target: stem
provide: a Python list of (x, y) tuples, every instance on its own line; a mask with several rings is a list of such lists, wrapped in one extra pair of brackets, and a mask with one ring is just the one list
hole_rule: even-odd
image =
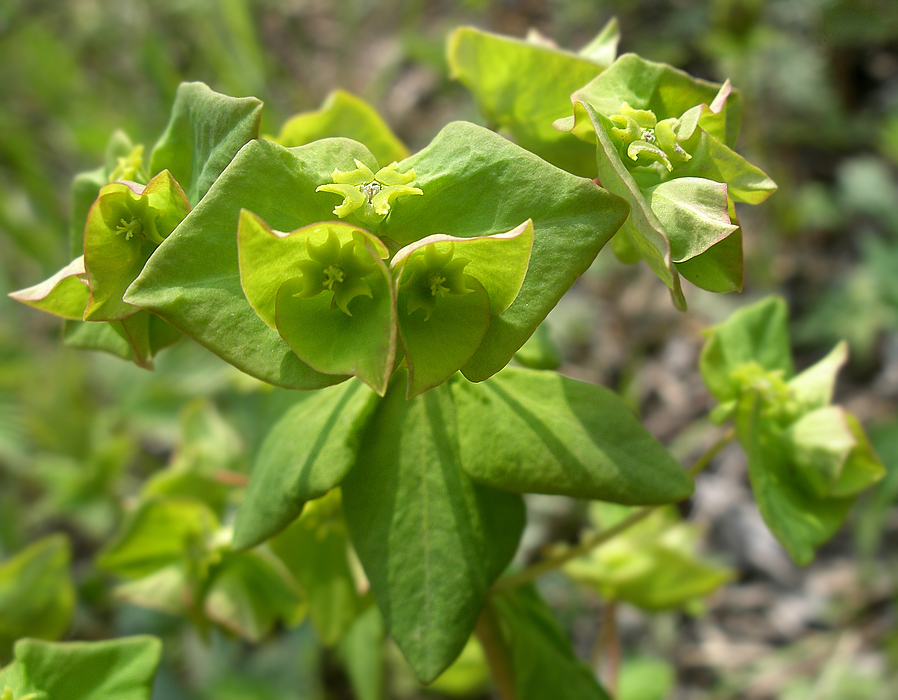
[(510, 664), (508, 649), (502, 636), (497, 617), (490, 601), (489, 600), (477, 621), (474, 631), (483, 649), (501, 700), (516, 700), (514, 679)]
[[(548, 572), (559, 568), (568, 562), (586, 554), (643, 520), (660, 506), (646, 506), (634, 511), (629, 516), (612, 527), (593, 534), (580, 543), (554, 556), (549, 557), (517, 573), (506, 576), (498, 580), (493, 587), (494, 593), (500, 593), (530, 582)], [(731, 441), (735, 438), (735, 430), (731, 428), (695, 461), (688, 471), (690, 476), (694, 477), (706, 469), (716, 455)]]
[(613, 699), (617, 695), (617, 686), (620, 657), (620, 641), (617, 628), (616, 614), (617, 606), (616, 601), (607, 601), (603, 610), (603, 618), (596, 650), (598, 658), (598, 664), (602, 681), (604, 686)]

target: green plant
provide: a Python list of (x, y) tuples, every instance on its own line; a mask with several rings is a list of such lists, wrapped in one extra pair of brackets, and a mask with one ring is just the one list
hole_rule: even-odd
[[(614, 392), (548, 371), (508, 365), (608, 241), (623, 262), (645, 261), (670, 289), (675, 306), (686, 309), (680, 276), (714, 293), (742, 287), (742, 234), (734, 202), (760, 204), (776, 186), (733, 150), (741, 121), (739, 93), (630, 54), (616, 58), (617, 33), (612, 23), (580, 54), (461, 28), (450, 38), (449, 63), (495, 125), (514, 134), (517, 144), (474, 123), (452, 122), (411, 156), (374, 110), (356, 98), (336, 92), (318, 112), (290, 120), (277, 139), (259, 139), (259, 101), (226, 97), (196, 83), (181, 85), (168, 127), (147, 158), (122, 133), (112, 136), (105, 168), (75, 178), (73, 261), (50, 279), (11, 296), (66, 319), (69, 344), (112, 352), (145, 367), (184, 333), (245, 373), (278, 387), (308, 391), (268, 431), (231, 527), (226, 497), (200, 472), (149, 481), (119, 536), (106, 547), (96, 563), (124, 580), (116, 594), (141, 605), (188, 616), (205, 633), (214, 625), (251, 640), (301, 620), (306, 608), (324, 643), (351, 645), (355, 635), (377, 635), (363, 612), (373, 599), (389, 632), (422, 682), (431, 683), (447, 670), (476, 632), (503, 697), (607, 697), (606, 691), (579, 661), (531, 581), (545, 571), (562, 568), (614, 600), (628, 600), (648, 609), (685, 606), (728, 580), (730, 573), (694, 555), (694, 535), (664, 506), (690, 497), (695, 477), (722, 446), (737, 436), (749, 456), (752, 484), (764, 518), (798, 563), (806, 563), (843, 520), (854, 495), (884, 474), (856, 419), (831, 403), (834, 376), (845, 355), (840, 348), (814, 368), (794, 377), (783, 302), (772, 300), (739, 312), (712, 331), (700, 364), (705, 382), (721, 404), (713, 417), (736, 423), (687, 473)], [(525, 521), (524, 493), (556, 494), (637, 508), (631, 511), (596, 508), (599, 533), (526, 569), (503, 576), (517, 549)], [(597, 573), (573, 560), (625, 532)], [(674, 571), (682, 591), (658, 591), (657, 574)], [(363, 573), (346, 556), (350, 544)]]

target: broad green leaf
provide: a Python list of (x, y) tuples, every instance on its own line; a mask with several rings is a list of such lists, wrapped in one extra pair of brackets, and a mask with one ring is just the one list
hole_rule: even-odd
[(94, 170), (80, 173), (74, 177), (71, 188), (70, 205), (70, 218), (69, 229), (70, 251), (73, 257), (83, 256), (84, 248), (84, 231), (89, 210), (96, 200), (102, 187), (108, 183), (108, 171), (106, 167), (101, 167)]
[(558, 369), (562, 362), (561, 354), (551, 337), (548, 326), (543, 322), (515, 355), (514, 359), (522, 365), (531, 369), (552, 370)]
[(404, 397), (406, 379), (400, 370), (365, 432), (356, 463), (342, 484), (344, 507), (350, 535), (387, 627), (422, 683), (436, 678), (461, 652), (488, 597), (491, 584), (511, 560), (523, 528), (524, 512), (521, 497), (475, 485), (462, 470), (458, 460), (460, 432), (456, 423), (452, 395), (447, 387), (439, 387), (407, 402)]
[(427, 686), (427, 690), (431, 693), (441, 693), (450, 697), (470, 697), (489, 690), (491, 677), (490, 670), (483, 648), (475, 635), (470, 637), (458, 658), (454, 661), (452, 665), (432, 683)]
[(346, 91), (338, 89), (329, 94), (319, 110), (298, 114), (290, 118), (283, 126), (275, 141), (287, 147), (293, 147), (307, 144), (319, 139), (331, 137), (346, 137), (365, 144), (379, 163), (386, 164), (406, 158), (409, 154), (408, 150), (392, 131), (377, 111), (362, 99)]
[(599, 684), (594, 675), (575, 654), (570, 641), (558, 624), (553, 613), (532, 586), (528, 584), (493, 598), (493, 604), (504, 631), (505, 641), (510, 650), (511, 663), (517, 700), (543, 700), (547, 698), (563, 698), (567, 700), (611, 700), (609, 696)]
[(682, 177), (664, 182), (647, 189), (644, 193), (654, 214), (664, 227), (670, 241), (672, 259), (676, 264), (696, 257), (734, 232), (739, 227), (731, 223), (728, 207), (727, 188), (725, 184), (702, 178)]
[(75, 592), (70, 573), (71, 552), (68, 540), (61, 534), (49, 536), (33, 544), (13, 557), (0, 564), (0, 663), (8, 659), (15, 640), (24, 637), (33, 637), (52, 640), (62, 637), (69, 628), (75, 604)]
[(532, 222), (528, 220), (511, 231), (487, 237), (462, 238), (443, 235), (431, 235), (407, 246), (396, 253), (390, 264), (398, 283), (398, 316), (400, 333), (409, 369), (409, 398), (440, 384), (461, 368), (479, 347), (489, 327), (491, 316), (499, 315), (512, 304), (520, 289), (527, 271), (533, 240)]
[(683, 148), (692, 155), (692, 159), (683, 165), (679, 174), (683, 177), (698, 177), (727, 183), (729, 196), (735, 201), (756, 204), (763, 202), (777, 189), (777, 185), (762, 171), (705, 131), (696, 131), (691, 138), (683, 144)]
[(304, 593), (309, 605), (309, 616), (323, 645), (331, 647), (341, 640), (350, 628), (361, 610), (362, 605), (349, 564), (349, 542), (340, 502), (339, 490), (335, 489), (326, 496), (308, 504), (300, 518), (269, 541), (270, 548), (284, 563)]
[(790, 379), (794, 373), (788, 330), (788, 310), (784, 299), (777, 297), (769, 297), (735, 312), (726, 320), (708, 331), (709, 338), (702, 351), (699, 364), (703, 379), (710, 392), (722, 403), (736, 399), (741, 389), (732, 377), (733, 371), (743, 365), (755, 362), (765, 370), (782, 372), (786, 380)]
[(132, 362), (145, 369), (152, 369), (154, 356), (164, 349), (172, 345), (183, 337), (182, 333), (157, 316), (141, 310), (121, 321), (101, 322), (87, 322), (65, 321), (63, 328), (63, 341), (66, 346), (82, 349), (106, 352)]
[[(697, 554), (697, 545), (701, 534), (698, 529), (680, 521), (673, 509), (659, 509), (648, 518), (585, 556), (569, 562), (563, 571), (576, 580), (593, 587), (607, 600), (623, 600), (646, 610), (655, 611), (681, 608), (710, 593), (733, 579), (734, 572), (724, 567), (702, 559)], [(595, 503), (593, 507), (607, 508), (608, 504)], [(610, 526), (603, 522), (602, 527)]]
[(237, 233), (240, 209), (250, 210), (276, 231), (291, 231), (314, 223), (333, 220), (331, 198), (315, 194), (315, 187), (330, 180), (334, 168), (355, 157), (373, 163), (373, 157), (359, 144), (343, 139), (327, 139), (290, 150), (269, 141), (252, 141), (245, 146), (221, 175), (204, 198), (171, 236), (158, 248), (128, 292), (128, 302), (153, 311), (240, 370), (277, 386), (309, 390), (340, 382), (343, 378), (316, 372), (298, 358), (275, 330), (267, 326), (248, 303), (240, 284), (237, 245)]
[(304, 601), (294, 581), (282, 563), (274, 556), (261, 550), (254, 550), (240, 553), (228, 552), (223, 554), (221, 562), (216, 566), (203, 602), (203, 610), (209, 618), (228, 630), (254, 643), (258, 643), (271, 632), (277, 622), (282, 621), (288, 628), (300, 623), (305, 611)]
[(885, 478), (887, 473), (883, 463), (872, 446), (866, 434), (855, 416), (846, 412), (845, 418), (855, 440), (855, 445), (844, 464), (838, 481), (834, 486), (832, 494), (835, 497), (854, 495)]
[(140, 310), (122, 300), (125, 291), (140, 272), (157, 245), (174, 230), (189, 211), (189, 205), (183, 190), (166, 170), (151, 180), (146, 187), (118, 182), (103, 187), (98, 198), (89, 211), (84, 235), (85, 241), (84, 265), (91, 293), (83, 320), (94, 321), (122, 320)]
[(580, 382), (552, 373), (510, 367), (479, 385), (458, 378), (451, 383), (461, 430), (459, 436), (461, 463), (468, 475), (477, 482), (507, 491), (558, 494), (630, 504), (654, 504), (682, 500), (692, 494), (693, 484), (686, 472), (641, 424), (622, 399), (603, 387)]
[(760, 416), (758, 392), (748, 392), (737, 404), (736, 425), (740, 442), (748, 457), (750, 479), (755, 499), (765, 522), (796, 563), (803, 566), (811, 562), (817, 548), (835, 534), (854, 502), (855, 498), (815, 498), (798, 482), (783, 444), (768, 422), (765, 426)]
[(102, 322), (88, 322), (66, 321), (63, 325), (63, 344), (68, 347), (106, 352), (128, 361), (136, 361), (137, 357), (120, 321), (106, 323)]
[(456, 296), (452, 295), (439, 298), (433, 311), (428, 317), (424, 309), (419, 308), (413, 313), (408, 313), (412, 297), (401, 289), (398, 296), (398, 311), (400, 335), (409, 371), (409, 382), (406, 395), (409, 399), (443, 383), (459, 370), (472, 356), (481, 343), (488, 330), (491, 318), (488, 294), (479, 281), (466, 275), (465, 285), (468, 293)]
[(49, 700), (150, 700), (154, 677), (161, 658), (162, 646), (158, 638), (147, 636), (137, 636), (98, 642), (49, 643), (30, 639), (20, 640), (15, 647), (15, 666), (19, 667), (21, 675), (31, 686), (44, 692)]
[(828, 406), (807, 413), (794, 422), (782, 435), (788, 451), (788, 459), (794, 465), (798, 478), (812, 494), (819, 498), (824, 498), (831, 495), (850, 452), (856, 447), (856, 441), (847, 421), (846, 415), (842, 407)]
[(150, 155), (149, 171), (152, 175), (167, 169), (183, 188), (192, 207), (199, 202), (244, 144), (258, 137), (262, 106), (262, 102), (253, 97), (235, 98), (214, 92), (203, 83), (193, 82), (179, 85), (168, 125)]
[(744, 265), (742, 238), (742, 232), (737, 218), (734, 204), (731, 199), (728, 204), (731, 223), (737, 227), (735, 231), (694, 258), (675, 264), (679, 274), (700, 288), (717, 293), (726, 293), (742, 290)]
[(377, 396), (361, 382), (351, 381), (339, 386), (320, 391), (291, 408), (271, 429), (257, 457), (246, 493), (235, 522), (233, 544), (236, 549), (243, 549), (259, 544), (281, 530), (299, 516), (305, 502), (319, 498), (341, 482), (358, 456), (360, 433), (378, 402)]
[(377, 234), (405, 245), (434, 234), (471, 238), (509, 232), (532, 218), (534, 235), (529, 266), (522, 285), (511, 306), (493, 319), (482, 344), (462, 370), (473, 381), (482, 380), (501, 369), (534, 331), (565, 292), (589, 266), (626, 217), (626, 205), (591, 182), (562, 171), (494, 133), (469, 123), (457, 122), (446, 126), (426, 148), (400, 164), (399, 171), (416, 170), (415, 186), (422, 190), (424, 195), (398, 200)]
[(848, 344), (843, 341), (836, 345), (830, 353), (824, 358), (794, 377), (789, 382), (789, 389), (793, 397), (807, 410), (822, 409), (831, 403), (835, 386), (837, 374), (848, 358)]
[(174, 616), (184, 616), (190, 612), (193, 602), (189, 597), (190, 583), (185, 567), (180, 564), (170, 564), (136, 580), (124, 582), (114, 587), (114, 594), (117, 599)]
[(52, 314), (71, 320), (81, 320), (90, 295), (90, 290), (87, 283), (83, 257), (81, 255), (45, 281), (31, 287), (10, 293), (11, 298)]
[(591, 152), (570, 135), (553, 130), (552, 122), (569, 114), (570, 94), (591, 80), (607, 66), (612, 42), (605, 30), (579, 55), (552, 47), (485, 32), (471, 27), (461, 27), (454, 31), (448, 41), (448, 59), (452, 77), (462, 82), (473, 94), (481, 111), (495, 128), (508, 131), (521, 146), (559, 167), (585, 177), (594, 177), (595, 169)]
[(591, 41), (578, 52), (579, 55), (601, 65), (610, 65), (617, 57), (617, 50), (620, 39), (620, 30), (617, 18), (613, 16)]
[(97, 563), (99, 567), (127, 579), (141, 578), (172, 564), (183, 563), (190, 552), (203, 550), (218, 527), (218, 522), (213, 512), (202, 502), (185, 499), (149, 500), (142, 502), (127, 520), (120, 534), (98, 556)]
[(141, 497), (150, 499), (183, 498), (198, 500), (205, 503), (213, 512), (221, 512), (227, 503), (232, 489), (227, 485), (207, 475), (176, 469), (168, 468), (155, 473), (145, 484), (141, 491)]

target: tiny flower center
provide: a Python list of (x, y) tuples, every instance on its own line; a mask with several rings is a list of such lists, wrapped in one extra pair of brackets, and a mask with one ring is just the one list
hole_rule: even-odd
[(141, 234), (143, 229), (141, 221), (137, 218), (133, 218), (129, 221), (122, 217), (115, 230), (116, 234), (124, 234), (125, 240), (129, 240), (136, 234)]
[(641, 138), (645, 141), (653, 144), (656, 143), (655, 129), (647, 128), (642, 130)]
[(382, 188), (381, 184), (375, 181), (373, 181), (366, 184), (359, 186), (360, 191), (367, 197), (369, 204), (373, 201), (374, 196), (380, 192)]
[(345, 278), (345, 273), (341, 268), (335, 265), (328, 265), (323, 271), (325, 279), (324, 278), (323, 287), (329, 291), (333, 291), (335, 285), (343, 282)]
[(445, 296), (451, 291), (445, 284), (447, 280), (445, 276), (438, 274), (431, 274), (428, 279), (428, 283), (432, 296)]

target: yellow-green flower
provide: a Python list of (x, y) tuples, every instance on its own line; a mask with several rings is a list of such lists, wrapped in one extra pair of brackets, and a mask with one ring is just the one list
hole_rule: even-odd
[(394, 200), (402, 196), (424, 194), (420, 188), (410, 186), (417, 176), (413, 169), (403, 173), (397, 172), (398, 163), (394, 162), (380, 169), (375, 173), (359, 160), (355, 159), (356, 170), (346, 172), (335, 169), (332, 175), (334, 182), (316, 187), (316, 192), (327, 192), (344, 196), (344, 201), (332, 210), (341, 219), (354, 212), (358, 218), (368, 223), (378, 223), (387, 216)]
[(672, 171), (674, 163), (681, 163), (690, 160), (692, 156), (684, 150), (677, 137), (677, 131), (679, 127), (679, 120), (675, 118), (666, 119), (659, 122), (655, 114), (650, 110), (633, 109), (627, 102), (623, 102), (619, 114), (608, 117), (614, 126), (611, 130), (611, 136), (622, 145), (627, 147), (627, 154), (631, 160), (636, 161), (641, 155), (652, 161), (661, 163), (668, 171)]

